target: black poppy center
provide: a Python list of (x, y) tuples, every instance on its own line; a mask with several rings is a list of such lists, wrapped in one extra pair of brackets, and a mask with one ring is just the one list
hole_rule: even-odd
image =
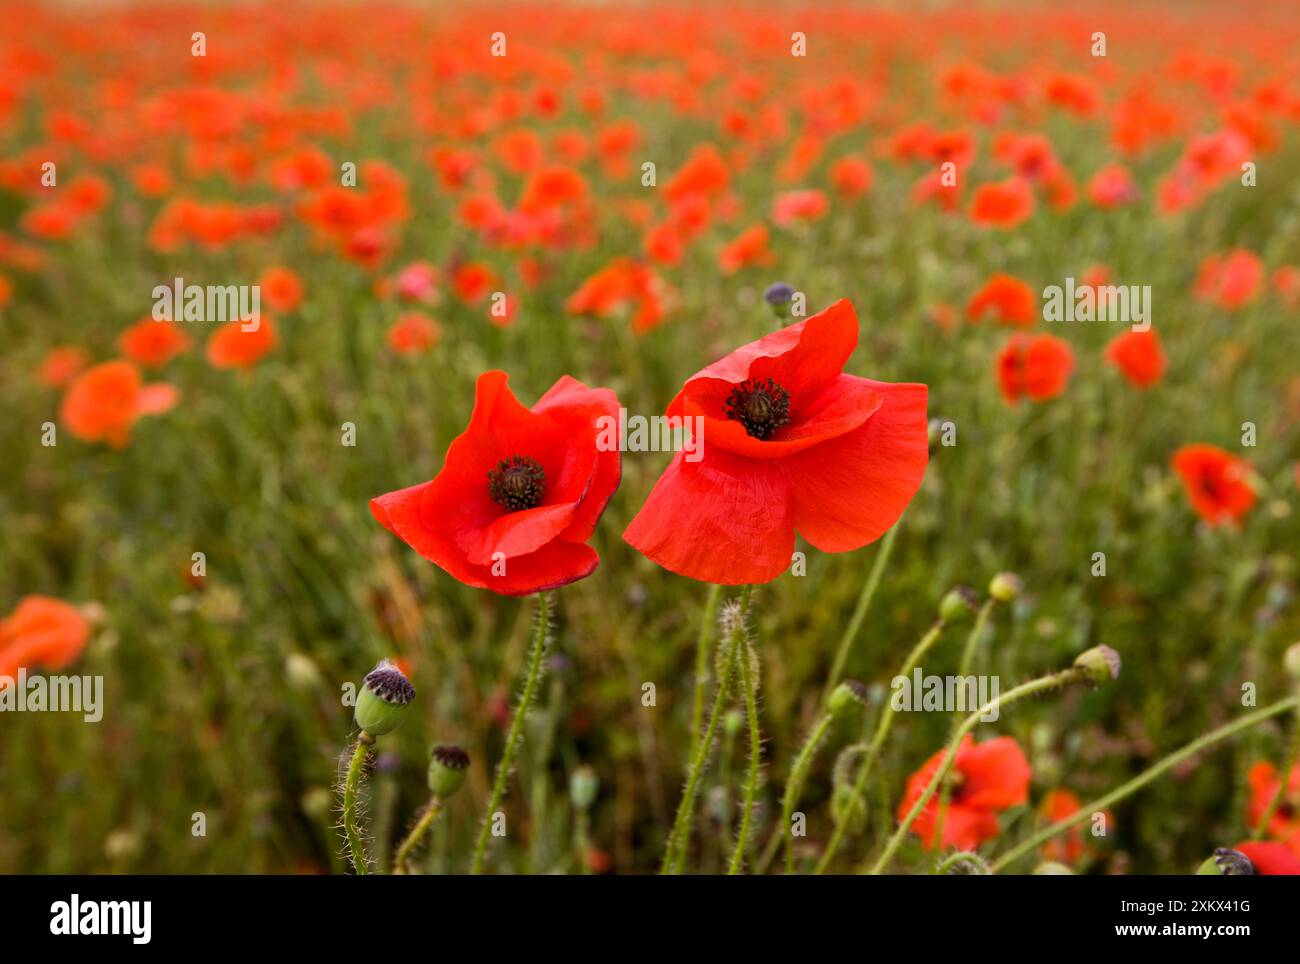
[(533, 508), (540, 504), (545, 486), (545, 472), (535, 459), (525, 456), (513, 455), (500, 461), (495, 469), (488, 471), (488, 493), (493, 500), (509, 511), (519, 511)]
[(734, 388), (726, 399), (726, 418), (741, 422), (750, 436), (762, 440), (768, 439), (778, 430), (789, 422), (790, 395), (770, 378), (762, 379), (749, 379)]

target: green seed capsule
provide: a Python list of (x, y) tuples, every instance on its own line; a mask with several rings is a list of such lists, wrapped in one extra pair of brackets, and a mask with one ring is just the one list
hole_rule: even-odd
[(599, 787), (599, 782), (596, 772), (592, 767), (584, 765), (576, 768), (573, 772), (570, 779), (570, 796), (572, 804), (576, 809), (585, 811), (591, 807), (595, 801)]
[(388, 660), (383, 660), (365, 678), (355, 706), (354, 717), (357, 726), (371, 736), (381, 736), (395, 730), (403, 721), (416, 694), (415, 688), (397, 666)]
[(464, 783), (470, 761), (468, 754), (459, 747), (450, 745), (440, 745), (433, 748), (427, 776), (429, 791), (440, 800), (447, 799), (454, 795)]
[(831, 714), (836, 720), (843, 720), (857, 714), (859, 710), (867, 705), (867, 690), (863, 683), (856, 680), (846, 680), (838, 685), (832, 693), (828, 702), (828, 707)]
[(979, 604), (978, 596), (973, 589), (963, 586), (958, 586), (949, 591), (942, 599), (939, 607), (940, 617), (945, 623), (953, 624), (961, 622), (971, 617), (978, 608)]
[(1073, 665), (1082, 672), (1090, 682), (1098, 684), (1117, 679), (1121, 668), (1121, 658), (1115, 650), (1103, 644), (1092, 648), (1080, 654)]

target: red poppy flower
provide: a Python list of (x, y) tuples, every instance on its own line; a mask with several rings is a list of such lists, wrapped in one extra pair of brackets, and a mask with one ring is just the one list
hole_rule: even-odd
[(1000, 390), (1005, 400), (1014, 405), (1026, 397), (1034, 401), (1045, 401), (1063, 394), (1074, 368), (1074, 354), (1068, 343), (1051, 335), (1031, 336), (1016, 333), (998, 355), (996, 366)]
[(15, 678), (20, 668), (31, 669), (41, 667), (58, 670), (73, 662), (82, 651), (90, 633), (89, 623), (75, 607), (58, 599), (39, 595), (30, 595), (23, 598), (13, 612), (0, 622), (0, 677)]
[(1264, 267), (1260, 257), (1245, 249), (1236, 249), (1221, 255), (1211, 255), (1203, 260), (1194, 287), (1194, 292), (1198, 298), (1228, 310), (1238, 309), (1254, 299), (1264, 275)]
[[(1266, 829), (1269, 835), (1285, 842), (1300, 856), (1300, 765), (1292, 767), (1286, 787)], [(1268, 761), (1259, 761), (1253, 765), (1247, 775), (1251, 795), (1247, 807), (1247, 825), (1256, 828), (1279, 788), (1280, 782), (1276, 767)]]
[(1089, 182), (1087, 190), (1089, 198), (1097, 207), (1105, 209), (1123, 206), (1137, 200), (1138, 190), (1132, 176), (1126, 168), (1118, 164), (1110, 164), (1098, 171)]
[(1108, 345), (1105, 351), (1105, 359), (1116, 367), (1136, 388), (1145, 389), (1160, 381), (1165, 372), (1166, 360), (1159, 338), (1153, 328), (1143, 331), (1126, 331), (1116, 336)]
[(1257, 875), (1300, 875), (1300, 857), (1284, 844), (1275, 842), (1262, 842), (1248, 841), (1236, 845), (1232, 848), (1244, 854), (1254, 866)]
[(1201, 443), (1184, 446), (1175, 453), (1172, 462), (1173, 468), (1181, 478), (1193, 508), (1201, 518), (1212, 526), (1239, 522), (1255, 503), (1257, 495), (1248, 481), (1251, 469), (1249, 463), (1216, 446)]
[(586, 544), (621, 477), (621, 458), (616, 446), (606, 450), (599, 445), (602, 418), (618, 418), (619, 402), (609, 389), (592, 389), (565, 375), (529, 410), (509, 391), (505, 372), (489, 371), (478, 378), (474, 410), (466, 430), (450, 444), (442, 469), (431, 481), (379, 496), (369, 503), (375, 518), (425, 558), (465, 584), (507, 595), (524, 595), (564, 585), (589, 575), (598, 565), (597, 553)]
[[(1076, 824), (1043, 845), (1042, 852), (1045, 859), (1068, 864), (1075, 862), (1088, 850), (1082, 825)], [(1076, 794), (1066, 789), (1054, 789), (1047, 794), (1040, 807), (1041, 816), (1049, 825), (1072, 816), (1080, 810), (1081, 802)], [(1112, 815), (1108, 812), (1104, 813), (1108, 830)]]
[(438, 342), (440, 335), (439, 329), (435, 321), (427, 315), (417, 312), (409, 312), (400, 316), (387, 331), (387, 343), (396, 353), (404, 355), (423, 353)]
[(215, 369), (249, 369), (255, 365), (279, 343), (271, 317), (264, 312), (260, 317), (256, 328), (246, 328), (247, 322), (237, 320), (228, 322), (216, 330), (209, 339), (206, 350), (206, 358)]
[(718, 255), (719, 266), (724, 273), (731, 274), (749, 265), (770, 266), (776, 261), (768, 246), (770, 233), (765, 225), (757, 224), (746, 229), (734, 239), (723, 246)]
[(119, 348), (126, 357), (146, 367), (160, 367), (187, 348), (191, 341), (174, 322), (146, 318), (136, 323), (120, 335), (118, 341)]
[(1038, 316), (1038, 303), (1034, 290), (1022, 280), (1004, 273), (997, 273), (990, 278), (981, 289), (972, 296), (966, 307), (967, 318), (973, 322), (978, 322), (990, 315), (1000, 323), (1020, 327), (1031, 326)]
[(925, 385), (876, 382), (841, 372), (858, 342), (859, 324), (852, 305), (843, 299), (817, 315), (744, 346), (690, 378), (666, 411), (670, 417), (704, 418), (695, 462), (679, 451), (624, 534), (628, 542), (662, 567), (690, 578), (727, 585), (771, 581), (790, 565), (796, 531), (815, 547), (828, 552), (852, 551), (877, 539), (895, 523), (919, 487), (928, 461)]
[(1034, 211), (1034, 198), (1029, 183), (1019, 176), (1013, 176), (1002, 182), (981, 184), (976, 188), (970, 210), (970, 218), (976, 224), (987, 227), (1012, 228), (1026, 220)]
[(136, 367), (128, 361), (117, 360), (103, 363), (86, 370), (71, 383), (60, 406), (60, 419), (74, 436), (85, 441), (104, 441), (117, 449), (126, 446), (132, 425), (141, 415), (162, 413), (173, 407), (179, 399), (179, 392), (173, 386), (163, 383), (145, 386)]
[[(947, 778), (953, 787), (941, 831), (938, 825), (940, 794), (935, 792), (910, 828), (921, 837), (923, 848), (948, 847), (971, 850), (999, 834), (998, 815), (1001, 811), (1026, 803), (1031, 775), (1029, 763), (1017, 742), (1012, 737), (996, 737), (978, 745), (969, 734), (963, 738)], [(937, 752), (909, 777), (896, 814), (900, 823), (918, 800), (938, 769), (947, 752), (946, 748)]]
[(51, 349), (42, 361), (39, 373), (40, 382), (48, 387), (61, 388), (66, 385), (89, 364), (91, 359), (89, 353), (80, 347), (70, 346), (60, 346)]
[(267, 269), (258, 281), (261, 296), (272, 310), (286, 312), (294, 310), (301, 303), (303, 295), (303, 285), (297, 274), (287, 267), (278, 266)]
[(805, 223), (817, 220), (824, 216), (830, 208), (827, 196), (819, 190), (808, 189), (782, 193), (774, 200), (772, 217), (775, 224), (782, 227), (787, 227), (797, 223)]
[(870, 191), (873, 181), (873, 169), (867, 161), (853, 156), (848, 156), (839, 159), (831, 165), (829, 175), (837, 194), (842, 198), (847, 200), (859, 197)]

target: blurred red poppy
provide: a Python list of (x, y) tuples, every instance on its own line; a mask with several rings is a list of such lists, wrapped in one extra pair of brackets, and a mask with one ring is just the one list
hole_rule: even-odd
[[(1031, 775), (1029, 763), (1017, 742), (1012, 737), (996, 737), (978, 745), (968, 733), (960, 744), (948, 778), (954, 786), (941, 828), (937, 825), (941, 794), (935, 792), (910, 828), (920, 836), (923, 848), (954, 847), (964, 850), (973, 850), (999, 833), (998, 814), (1002, 811), (1026, 803)], [(914, 806), (940, 766), (947, 752), (946, 748), (937, 752), (909, 777), (897, 811), (897, 819), (901, 822)]]
[(89, 637), (90, 625), (77, 608), (61, 600), (39, 595), (29, 595), (22, 598), (12, 613), (0, 622), (0, 678), (15, 678), (20, 668), (31, 670), (39, 667), (54, 670), (67, 666), (80, 655)]
[(1018, 333), (1012, 336), (997, 357), (996, 366), (1000, 390), (1005, 400), (1013, 405), (1025, 398), (1035, 401), (1049, 400), (1062, 394), (1074, 369), (1074, 354), (1068, 343), (1051, 335), (1030, 336)]
[(190, 340), (180, 329), (177, 323), (146, 318), (133, 325), (120, 335), (118, 341), (119, 348), (126, 357), (146, 367), (160, 367), (190, 346)]
[(116, 448), (122, 448), (128, 443), (131, 426), (141, 415), (162, 413), (173, 407), (179, 399), (179, 392), (173, 386), (163, 383), (144, 386), (138, 369), (128, 361), (117, 360), (99, 364), (83, 372), (70, 385), (60, 406), (60, 419), (74, 436), (84, 441), (103, 441)]
[(1108, 345), (1105, 351), (1105, 359), (1119, 370), (1130, 383), (1141, 389), (1148, 388), (1162, 380), (1166, 366), (1166, 358), (1158, 336), (1153, 328), (1143, 331), (1130, 330), (1117, 335)]
[(1005, 273), (997, 273), (990, 277), (983, 287), (971, 297), (966, 306), (966, 317), (973, 322), (979, 322), (990, 316), (1000, 323), (1020, 327), (1031, 326), (1038, 317), (1039, 309), (1035, 292), (1026, 282)]
[(1249, 463), (1216, 446), (1202, 443), (1184, 446), (1175, 453), (1172, 462), (1174, 470), (1180, 477), (1193, 508), (1201, 518), (1212, 526), (1238, 523), (1253, 506), (1257, 497), (1254, 489), (1249, 482), (1251, 468)]
[(206, 358), (215, 369), (248, 369), (255, 365), (279, 343), (271, 316), (263, 313), (258, 320), (257, 327), (253, 329), (246, 321), (229, 321), (216, 330), (209, 339), (206, 350)]

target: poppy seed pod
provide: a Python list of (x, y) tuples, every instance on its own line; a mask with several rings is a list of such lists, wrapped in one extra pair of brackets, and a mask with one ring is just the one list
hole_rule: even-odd
[(1074, 662), (1074, 667), (1082, 672), (1089, 681), (1098, 684), (1118, 678), (1121, 667), (1121, 658), (1115, 650), (1103, 644), (1092, 648), (1080, 654)]
[(394, 730), (400, 725), (416, 695), (415, 688), (395, 664), (385, 658), (365, 678), (355, 706), (354, 717), (357, 726), (371, 736), (381, 736)]
[(846, 719), (857, 712), (858, 708), (867, 706), (868, 693), (864, 684), (856, 680), (846, 680), (838, 685), (832, 693), (828, 701), (829, 712), (835, 719), (840, 720)]
[(1285, 670), (1292, 680), (1300, 683), (1300, 642), (1291, 644), (1284, 653), (1283, 662)]
[(464, 783), (470, 761), (468, 754), (458, 746), (448, 745), (438, 745), (433, 748), (427, 776), (428, 789), (438, 799), (444, 800), (454, 795)]
[(848, 832), (855, 836), (861, 834), (866, 828), (868, 812), (865, 799), (854, 792), (854, 788), (847, 785), (837, 785), (833, 791), (831, 801), (832, 816), (836, 824), (843, 824)]
[(584, 811), (589, 809), (595, 801), (599, 787), (599, 782), (596, 772), (592, 767), (584, 765), (576, 768), (573, 772), (570, 779), (570, 796), (572, 804), (576, 809)]
[(989, 585), (989, 595), (999, 603), (1009, 603), (1018, 597), (1023, 588), (1023, 584), (1019, 577), (1009, 572), (1003, 572), (995, 575)]
[(1226, 848), (1219, 848), (1214, 851), (1213, 856), (1204, 861), (1197, 871), (1197, 875), (1221, 875), (1225, 876), (1248, 875), (1256, 875), (1256, 870), (1253, 864), (1247, 856), (1239, 851)]
[(977, 610), (979, 603), (978, 596), (974, 590), (965, 586), (957, 586), (950, 590), (943, 598), (940, 603), (939, 610), (940, 618), (946, 623), (958, 623), (969, 617)]

